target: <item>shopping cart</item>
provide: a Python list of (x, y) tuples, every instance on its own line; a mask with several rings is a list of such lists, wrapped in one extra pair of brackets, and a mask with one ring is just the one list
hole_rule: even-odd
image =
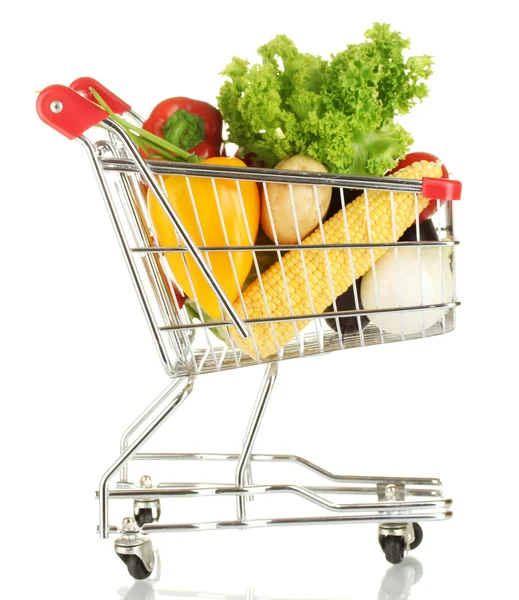
[[(454, 330), (457, 301), (455, 286), (455, 245), (452, 200), (460, 198), (461, 184), (453, 180), (423, 178), (419, 180), (343, 176), (328, 174), (144, 160), (124, 128), (91, 100), (90, 89), (94, 88), (114, 111), (139, 124), (143, 120), (124, 102), (92, 78), (80, 78), (68, 86), (53, 85), (39, 93), (37, 107), (40, 119), (70, 139), (77, 139), (87, 152), (162, 364), (171, 382), (122, 434), (119, 456), (102, 476), (98, 493), (100, 538), (116, 533), (115, 550), (135, 579), (145, 579), (154, 569), (154, 555), (149, 533), (265, 527), (300, 524), (379, 523), (379, 541), (388, 561), (396, 564), (422, 541), (420, 522), (446, 520), (452, 516), (452, 501), (443, 497), (441, 481), (435, 478), (367, 477), (336, 475), (296, 455), (252, 454), (254, 443), (276, 379), (279, 365), (283, 360), (319, 355), (337, 350), (439, 335)], [(268, 187), (274, 183), (288, 186), (293, 203), (295, 186), (309, 185), (315, 194), (321, 240), (310, 244), (297, 232), (296, 244), (260, 243), (249, 236), (249, 244), (218, 246), (206, 245), (192, 190), (190, 196), (202, 244), (196, 245), (193, 236), (172, 208), (165, 193), (164, 176), (184, 177), (189, 189), (194, 178), (210, 180), (218, 203), (217, 183), (225, 180), (235, 183), (244, 213), (242, 186), (255, 181), (264, 192), (269, 209)], [(235, 454), (138, 452), (143, 445), (191, 394), (197, 375), (240, 368), (264, 364), (265, 372), (240, 453)], [(236, 463), (235, 481), (222, 483), (155, 483), (145, 474), (137, 484), (128, 477), (129, 461), (232, 461)], [(211, 258), (224, 252), (233, 266), (232, 252), (250, 252), (256, 288), (264, 303), (263, 316), (250, 318), (242, 290), (235, 302), (227, 297), (212, 271)], [(196, 523), (161, 523), (161, 500), (187, 496), (236, 497), (236, 514), (228, 520)], [(368, 256), (376, 307), (362, 306), (359, 285), (352, 286), (354, 306), (343, 311), (334, 291), (334, 257), (341, 257), (353, 274), (359, 253)], [(247, 502), (264, 494), (293, 494), (333, 514), (306, 517), (247, 519)], [(207, 318), (192, 284), (191, 308), (181, 303), (168, 256), (179, 253), (188, 274), (198, 268), (218, 300), (221, 318)], [(255, 462), (290, 463), (304, 468), (332, 483), (316, 486), (253, 483), (251, 464)], [(337, 189), (343, 226), (340, 243), (328, 244), (324, 236), (326, 215), (319, 213), (318, 190), (324, 185)], [(276, 314), (268, 300), (266, 277), (260, 266), (261, 253), (275, 253), (280, 284), (286, 292), (286, 313)], [(374, 190), (379, 191), (390, 209), (394, 239), (376, 243), (369, 199)], [(178, 244), (160, 247), (145, 197), (150, 190), (175, 228)], [(365, 203), (368, 238), (362, 243), (351, 243), (347, 211), (351, 192)], [(404, 197), (412, 200), (416, 219), (414, 239), (401, 240), (396, 231), (396, 200)], [(400, 281), (404, 252), (414, 253), (420, 271), (414, 284), (418, 300), (410, 305), (402, 301), (409, 284)], [(313, 299), (311, 288), (315, 275), (306, 267), (319, 256), (322, 279), (330, 284), (331, 303), (325, 311)], [(418, 224), (419, 204), (424, 198), (437, 198), (433, 240), (423, 241)], [(299, 258), (299, 272), (309, 296), (306, 302), (291, 296), (292, 276), (284, 266), (295, 252)], [(133, 500), (133, 513), (118, 526), (109, 523), (109, 508), (113, 500)], [(389, 258), (395, 262), (391, 287), (397, 290), (397, 304), (384, 304), (387, 281), (382, 278), (380, 262)], [(327, 498), (332, 494), (372, 494), (373, 502), (341, 504)], [(431, 252), (442, 294), (431, 295), (423, 264), (431, 264)], [(271, 339), (273, 352), (259, 351), (262, 336)], [(117, 486), (109, 485), (119, 472)], [(287, 324), (294, 334), (287, 340)], [(284, 339), (277, 335), (283, 325)], [(344, 329), (343, 322), (355, 324)], [(302, 313), (297, 303), (307, 307)]]

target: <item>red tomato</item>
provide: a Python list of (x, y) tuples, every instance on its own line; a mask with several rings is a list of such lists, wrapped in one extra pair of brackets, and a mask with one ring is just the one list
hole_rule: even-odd
[[(423, 152), (413, 152), (408, 154), (400, 161), (396, 167), (387, 174), (392, 174), (397, 171), (416, 162), (424, 160), (434, 162), (441, 159), (432, 154)], [(437, 200), (432, 198), (429, 204), (420, 214), (420, 223), (430, 218), (437, 210)], [(443, 163), (442, 166), (442, 178), (449, 179), (449, 172)], [(440, 203), (441, 206), (446, 201), (442, 200)]]

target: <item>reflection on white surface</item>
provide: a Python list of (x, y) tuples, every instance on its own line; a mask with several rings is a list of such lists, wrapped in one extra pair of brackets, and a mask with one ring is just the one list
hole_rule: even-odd
[[(154, 572), (150, 578), (143, 581), (135, 581), (131, 587), (118, 589), (119, 600), (157, 600), (162, 597), (180, 597), (186, 599), (223, 600), (296, 600), (293, 598), (288, 599), (260, 596), (255, 595), (254, 590), (248, 590), (243, 594), (225, 594), (200, 591), (170, 590), (160, 588), (160, 580), (161, 566), (159, 554), (156, 550), (156, 564)], [(377, 600), (408, 600), (411, 595), (411, 588), (420, 581), (423, 573), (422, 565), (416, 558), (407, 556), (401, 564), (389, 567), (382, 578)]]
[(407, 600), (411, 594), (411, 588), (422, 578), (423, 570), (421, 563), (416, 558), (407, 556), (401, 564), (390, 566), (382, 580), (378, 596), (378, 600)]

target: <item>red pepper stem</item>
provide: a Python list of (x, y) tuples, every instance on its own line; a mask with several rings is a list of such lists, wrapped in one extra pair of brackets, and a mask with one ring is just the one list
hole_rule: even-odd
[(164, 139), (170, 143), (174, 144), (187, 150), (194, 148), (205, 140), (204, 119), (198, 116), (188, 112), (183, 109), (179, 109), (171, 115), (162, 128)]
[(200, 160), (196, 154), (192, 154), (141, 128), (127, 121), (113, 112), (108, 106), (97, 92), (91, 87), (90, 91), (101, 107), (109, 113), (111, 118), (123, 127), (127, 133), (137, 134), (143, 140), (150, 143), (156, 151), (164, 152), (167, 159), (171, 157), (167, 155), (173, 155), (175, 159), (181, 158), (189, 162), (199, 162)]

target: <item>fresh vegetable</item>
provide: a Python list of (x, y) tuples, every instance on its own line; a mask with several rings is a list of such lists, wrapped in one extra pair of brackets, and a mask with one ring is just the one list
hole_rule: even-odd
[[(337, 187), (333, 187), (332, 192), (331, 199), (328, 211), (328, 215), (333, 216), (337, 212), (342, 209), (341, 188)], [(344, 202), (344, 206), (346, 206), (358, 197), (363, 191), (358, 189), (354, 189), (342, 188), (342, 197)]]
[[(436, 228), (432, 220), (429, 219), (424, 221), (420, 220), (419, 225), (420, 241), (438, 241), (438, 237)], [(399, 240), (400, 241), (417, 241), (418, 237), (416, 227), (416, 222), (407, 229)]]
[[(215, 107), (208, 103), (184, 97), (174, 97), (162, 101), (153, 109), (149, 117), (143, 124), (143, 129), (163, 138), (168, 142), (185, 150), (193, 152), (202, 159), (220, 156), (222, 147), (222, 117), (220, 113)], [(147, 153), (143, 151), (146, 156), (151, 158), (155, 153), (153, 147), (149, 147)]]
[[(435, 162), (441, 159), (432, 154), (423, 152), (413, 152), (408, 154), (407, 154), (389, 174), (391, 174), (398, 170), (418, 161), (425, 160)], [(431, 199), (428, 206), (420, 215), (420, 221), (425, 221), (431, 217), (437, 210), (438, 204), (436, 199)], [(442, 163), (442, 178), (449, 179), (449, 173), (446, 167)], [(440, 207), (445, 202), (444, 200), (440, 201)]]
[[(293, 185), (291, 190), (289, 185), (282, 183), (266, 183), (266, 193), (262, 188), (261, 201), (261, 224), (264, 231), (271, 240), (283, 244), (293, 244), (298, 243), (297, 231), (299, 231), (299, 239), (304, 238), (319, 225), (319, 215), (323, 221), (330, 203), (332, 188), (328, 186), (316, 186), (319, 208), (319, 213), (316, 206), (316, 196), (313, 186), (305, 185)], [(276, 165), (275, 169), (311, 172), (327, 172), (326, 168), (319, 161), (304, 155), (297, 155), (285, 159)]]
[[(201, 322), (207, 323), (213, 320), (202, 308), (201, 313), (200, 313), (196, 304), (193, 300), (187, 298), (184, 304), (187, 314), (191, 322)], [(225, 327), (221, 326), (209, 327), (209, 329), (220, 341), (224, 342), (228, 342), (228, 335), (226, 334)]]
[[(346, 310), (362, 310), (362, 305), (360, 299), (360, 285), (363, 277), (359, 277), (348, 290), (336, 298), (336, 302), (337, 310), (341, 311)], [(329, 209), (329, 214), (333, 215), (342, 210), (343, 202), (345, 207), (364, 193), (360, 190), (356, 189), (342, 189), (342, 200), (341, 197), (341, 188), (333, 187), (332, 196)], [(339, 332), (337, 328), (337, 318), (330, 318), (325, 320), (328, 326), (343, 335), (354, 335), (359, 333), (358, 317), (344, 317), (338, 319)], [(363, 314), (360, 318), (360, 325), (363, 330), (370, 321)], [(331, 312), (335, 311), (333, 304), (326, 308), (324, 312)], [(358, 309), (355, 301), (354, 286), (357, 291)]]
[[(187, 180), (182, 176), (168, 176), (164, 182), (168, 200), (197, 246), (254, 245), (259, 225), (260, 201), (257, 185), (253, 182), (215, 179), (216, 197), (211, 179), (191, 177)], [(222, 314), (218, 300), (202, 273), (189, 254), (176, 252), (166, 254), (172, 274), (185, 294), (193, 300), (198, 299), (201, 308), (214, 319), (222, 318)], [(235, 300), (250, 270), (253, 258), (251, 251), (232, 252), (232, 263), (228, 252), (212, 252), (204, 253), (217, 280), (231, 302)], [(151, 190), (148, 190), (147, 200), (151, 218), (161, 246), (170, 247), (185, 246), (179, 240), (174, 227)], [(201, 164), (224, 165), (230, 167), (247, 167), (237, 158), (215, 157), (204, 160)], [(243, 210), (241, 205), (240, 190), (243, 201)], [(220, 217), (219, 204), (224, 227)], [(236, 279), (233, 271), (234, 264)], [(195, 213), (192, 198), (196, 209)]]
[[(178, 286), (172, 279), (172, 277), (168, 274), (169, 268), (166, 264), (163, 263), (161, 258), (158, 263), (158, 268), (160, 276), (166, 290), (168, 290), (171, 296), (174, 296), (175, 300), (175, 305), (180, 309), (182, 309), (186, 302), (186, 298), (183, 293)], [(154, 236), (150, 235), (150, 242), (152, 246), (158, 246)]]
[[(347, 291), (336, 299), (337, 310), (341, 311), (352, 310), (362, 310), (362, 306), (360, 290), (361, 289), (363, 277), (359, 277)], [(420, 241), (438, 241), (436, 228), (430, 219), (419, 223)], [(339, 330), (342, 335), (354, 335), (358, 333), (358, 317), (344, 317), (338, 319), (339, 323)], [(399, 241), (417, 241), (417, 236), (416, 223), (412, 224), (399, 239)], [(337, 318), (330, 318), (325, 320), (329, 327), (337, 331)], [(370, 323), (369, 318), (363, 315), (359, 317), (361, 321), (362, 330)], [(355, 285), (357, 289), (358, 307), (355, 301), (354, 290)], [(324, 312), (333, 312), (334, 308), (332, 303)], [(356, 194), (360, 195), (357, 189)]]
[[(396, 268), (396, 262), (394, 251), (389, 251), (376, 265), (376, 271), (380, 305), (386, 307), (393, 303), (394, 307), (398, 307), (398, 272), (400, 276), (402, 295), (402, 305), (420, 305), (420, 287), (417, 248), (398, 248), (398, 271)], [(422, 272), (424, 284), (424, 304), (427, 297), (434, 298), (441, 304), (441, 283), (438, 248), (421, 248)], [(376, 300), (374, 290), (373, 274), (370, 272), (363, 277), (360, 285), (361, 295), (368, 303), (366, 309), (376, 308)], [(437, 230), (432, 220), (419, 221), (420, 241), (438, 241)], [(453, 275), (448, 259), (448, 251), (444, 250), (444, 290), (446, 301), (450, 301), (452, 297)], [(404, 314), (404, 333), (409, 334), (421, 331), (422, 323), (420, 312)], [(399, 334), (401, 330), (400, 314), (382, 316), (382, 326), (385, 331)], [(424, 323), (426, 328), (437, 322), (441, 317), (441, 311), (424, 311)], [(416, 223), (412, 224), (399, 239), (399, 241), (418, 241)], [(374, 315), (369, 318), (374, 324), (380, 327), (380, 317)], [(433, 263), (436, 256), (436, 265)]]
[[(453, 301), (453, 275), (450, 263), (450, 251), (440, 247), (418, 248), (398, 248), (398, 261), (393, 250), (386, 253), (375, 265), (379, 304), (377, 307), (373, 270), (363, 277), (361, 288), (361, 297), (364, 308), (370, 310), (437, 304)], [(443, 309), (376, 315), (369, 315), (370, 321), (388, 333), (412, 335), (432, 326), (442, 318)]]
[[(326, 319), (327, 325), (342, 335), (354, 335), (359, 333), (359, 318), (361, 330), (368, 325), (369, 321), (367, 317), (363, 315), (359, 317), (355, 316), (347, 317), (335, 317)], [(362, 278), (353, 282), (348, 290), (339, 296), (336, 300), (337, 311), (358, 310), (363, 309), (360, 297), (360, 285)], [(332, 303), (324, 312), (331, 312), (336, 311)], [(355, 293), (354, 289), (356, 287), (358, 303), (358, 308), (355, 300)], [(339, 331), (337, 327), (339, 325)]]
[[(371, 250), (367, 248), (351, 249), (355, 276), (351, 274), (349, 253), (347, 249), (313, 250), (305, 250), (303, 264), (300, 250), (290, 251), (282, 259), (290, 295), (288, 299), (279, 262), (268, 269), (262, 276), (268, 307), (264, 301), (260, 285), (254, 281), (243, 293), (243, 299), (248, 319), (282, 317), (292, 314), (305, 315), (322, 313), (332, 302), (333, 298), (342, 294), (350, 287), (355, 277), (363, 276), (371, 267)], [(251, 329), (254, 339), (242, 340), (235, 328), (231, 328), (231, 335), (235, 343), (252, 357), (266, 358), (285, 346), (310, 321), (302, 320), (277, 322), (272, 326), (268, 323), (251, 325)], [(366, 244), (370, 242), (367, 226), (365, 200), (363, 194), (345, 208), (350, 238), (347, 242), (342, 211), (338, 213), (323, 224), (326, 244), (343, 243), (353, 243)], [(371, 190), (367, 193), (373, 243), (386, 243), (394, 240), (393, 225), (391, 215), (391, 192), (379, 190)], [(393, 194), (395, 213), (395, 225), (397, 239), (415, 221), (415, 197), (413, 193), (399, 192)], [(422, 161), (399, 171), (395, 176), (406, 179), (421, 179), (425, 177), (441, 177), (441, 164)], [(303, 244), (322, 244), (321, 232), (319, 228), (304, 240)], [(384, 248), (377, 248), (373, 250), (375, 260), (380, 259), (388, 250)], [(428, 204), (428, 199), (418, 195), (418, 210), (423, 210)], [(241, 301), (234, 302), (234, 306), (240, 316), (245, 317)], [(330, 288), (327, 265), (331, 267), (333, 292)], [(309, 295), (305, 273), (305, 266), (308, 277)]]
[(396, 165), (399, 158), (405, 155), (413, 140), (410, 134), (393, 121), (396, 116), (405, 114), (429, 93), (425, 82), (431, 74), (432, 58), (428, 55), (403, 57), (411, 42), (385, 24), (376, 23), (365, 34), (365, 42), (349, 45), (330, 60), (299, 52), (293, 42), (284, 35), (279, 35), (257, 50), (262, 64), (250, 65), (248, 61), (235, 57), (221, 73), (229, 79), (222, 84), (218, 100), (219, 108), (229, 128), (229, 140), (242, 148), (243, 155), (252, 153), (269, 168), (285, 158), (297, 154), (306, 154), (321, 162), (333, 173), (381, 176)]

